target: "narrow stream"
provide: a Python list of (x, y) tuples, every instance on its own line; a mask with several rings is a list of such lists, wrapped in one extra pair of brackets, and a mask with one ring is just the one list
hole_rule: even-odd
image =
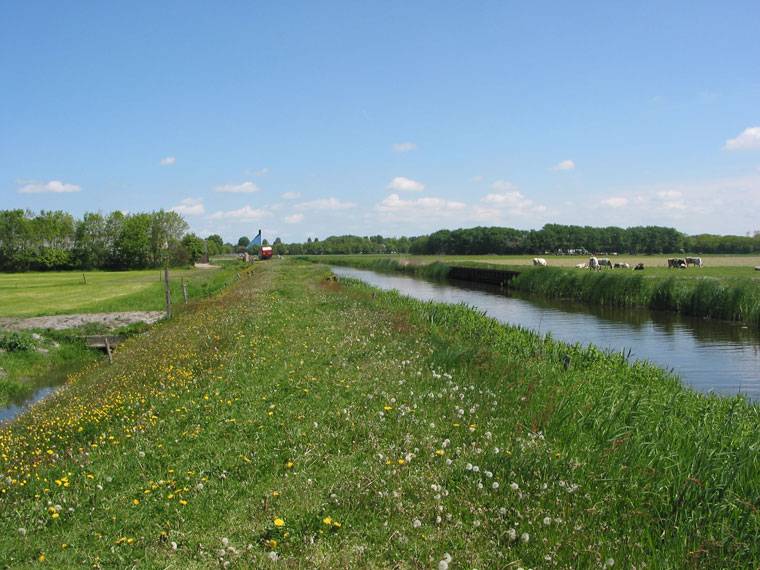
[(550, 332), (553, 338), (569, 343), (593, 344), (598, 347), (631, 354), (634, 359), (648, 361), (677, 374), (684, 384), (698, 391), (730, 395), (741, 394), (760, 402), (760, 331), (731, 322), (708, 320), (666, 312), (598, 307), (511, 294), (497, 288), (462, 282), (432, 282), (401, 275), (379, 273), (351, 268), (331, 266), (336, 275), (355, 278), (381, 289), (394, 289), (415, 299), (452, 303), (465, 303), (502, 322), (544, 332)]
[(82, 366), (76, 362), (74, 364), (52, 368), (47, 375), (28, 379), (24, 383), (25, 389), (10, 396), (7, 407), (0, 407), (0, 426), (4, 423), (12, 420), (30, 406), (48, 396), (65, 383), (68, 375), (73, 373)]

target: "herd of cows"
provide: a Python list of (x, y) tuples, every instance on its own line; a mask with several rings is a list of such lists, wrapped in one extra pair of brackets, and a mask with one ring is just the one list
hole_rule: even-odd
[[(582, 269), (601, 270), (603, 266), (611, 269), (616, 268), (630, 269), (630, 264), (623, 262), (614, 262), (608, 258), (599, 258), (592, 256), (587, 263), (579, 263), (574, 267)], [(703, 265), (701, 257), (688, 257), (684, 258), (669, 258), (667, 261), (668, 268), (679, 268), (684, 269), (691, 265), (702, 268)], [(548, 262), (543, 258), (533, 258), (533, 266), (546, 266)], [(639, 262), (633, 269), (634, 271), (639, 270), (644, 270), (644, 264)]]

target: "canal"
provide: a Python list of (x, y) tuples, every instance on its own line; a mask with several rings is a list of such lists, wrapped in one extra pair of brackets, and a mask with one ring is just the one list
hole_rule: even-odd
[(503, 291), (499, 288), (464, 282), (433, 282), (395, 274), (386, 274), (344, 267), (330, 266), (335, 275), (359, 279), (375, 287), (386, 290), (395, 289), (405, 295), (419, 300), (466, 304), (482, 311), (501, 322), (550, 334), (553, 338), (572, 344), (579, 343), (631, 354), (631, 358), (650, 362), (675, 373), (684, 384), (696, 390), (730, 396), (742, 394), (756, 402), (760, 401), (760, 331), (737, 323), (702, 319), (667, 312), (598, 307), (525, 296)]

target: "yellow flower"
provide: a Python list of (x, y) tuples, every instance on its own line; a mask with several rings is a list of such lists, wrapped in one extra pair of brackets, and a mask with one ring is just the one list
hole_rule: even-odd
[(280, 527), (284, 526), (285, 523), (283, 519), (279, 518), (276, 518), (274, 521), (274, 525), (278, 527)]
[(323, 523), (327, 525), (331, 525), (332, 523), (332, 519), (329, 517), (327, 517), (323, 519)]

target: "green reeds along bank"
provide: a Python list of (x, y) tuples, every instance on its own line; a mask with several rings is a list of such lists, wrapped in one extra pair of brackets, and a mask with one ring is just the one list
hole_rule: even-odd
[(590, 347), (564, 345), (532, 331), (504, 326), (467, 307), (419, 302), (349, 280), (325, 281), (325, 266), (282, 262), (257, 265), (248, 277), (119, 346), (114, 363), (74, 376), (67, 388), (0, 432), (0, 524), (0, 563), (13, 568), (49, 567), (238, 568), (753, 568), (760, 559), (758, 508), (760, 419), (757, 407), (739, 398), (724, 399), (692, 393), (662, 370)]
[(594, 272), (554, 268), (527, 268), (508, 285), (515, 290), (551, 297), (570, 299), (594, 304), (667, 310), (695, 316), (733, 320), (760, 327), (760, 281), (747, 278), (721, 279), (710, 277), (648, 277), (640, 273), (617, 271)]

